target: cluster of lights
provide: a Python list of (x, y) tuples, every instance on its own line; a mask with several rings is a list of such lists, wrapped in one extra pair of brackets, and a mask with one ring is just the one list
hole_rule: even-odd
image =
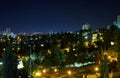
[(35, 75), (36, 76), (38, 77), (42, 75), (41, 74), (40, 72), (36, 72)]

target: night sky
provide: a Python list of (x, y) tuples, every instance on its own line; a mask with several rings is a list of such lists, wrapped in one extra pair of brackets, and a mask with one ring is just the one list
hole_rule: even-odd
[(11, 28), (11, 31), (16, 32), (43, 32), (45, 33), (50, 32), (75, 31), (81, 29), (82, 25), (86, 23), (90, 24), (93, 29), (103, 27), (107, 25), (111, 25), (112, 24), (114, 20), (116, 20), (117, 15), (120, 15), (120, 0), (0, 0), (0, 31), (3, 31), (7, 27)]

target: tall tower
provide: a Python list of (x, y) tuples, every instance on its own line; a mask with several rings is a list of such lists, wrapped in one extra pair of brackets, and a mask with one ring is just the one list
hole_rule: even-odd
[(117, 18), (117, 25), (119, 29), (120, 27), (120, 15), (118, 15)]

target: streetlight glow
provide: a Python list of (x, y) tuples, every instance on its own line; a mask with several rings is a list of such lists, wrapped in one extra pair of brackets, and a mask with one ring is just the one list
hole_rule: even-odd
[(98, 67), (95, 67), (95, 68), (96, 73), (99, 69)]
[(54, 72), (57, 72), (57, 69), (55, 67)]
[(111, 57), (112, 56), (108, 56), (109, 60)]
[(71, 75), (72, 72), (69, 70), (67, 71), (68, 75)]
[(43, 73), (46, 73), (46, 71), (47, 70), (43, 69)]
[(110, 42), (111, 46), (112, 45), (116, 44), (114, 42)]

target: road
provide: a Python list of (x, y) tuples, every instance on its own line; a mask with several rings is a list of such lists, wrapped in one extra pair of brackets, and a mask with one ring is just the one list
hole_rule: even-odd
[[(43, 78), (82, 78), (83, 74), (85, 74), (83, 75), (87, 74), (88, 70), (88, 68), (84, 67), (82, 68), (67, 68), (59, 69), (59, 71), (57, 72), (53, 72), (55, 71), (51, 70), (45, 73), (42, 77)], [(69, 74), (68, 71), (72, 72)], [(90, 71), (89, 70), (89, 72), (90, 72)]]

